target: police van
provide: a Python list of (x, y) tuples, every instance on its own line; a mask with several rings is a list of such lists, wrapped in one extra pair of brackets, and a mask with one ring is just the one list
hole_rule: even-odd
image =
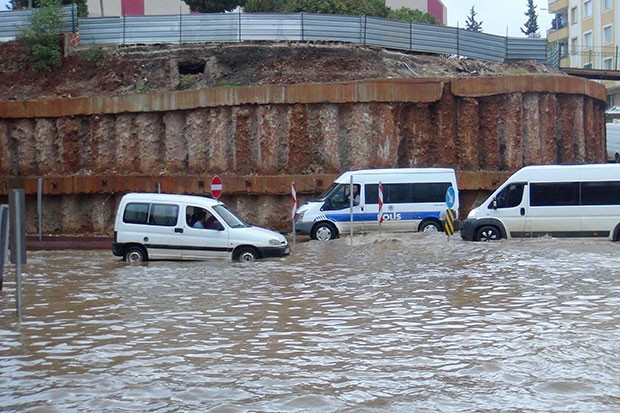
[(291, 251), (285, 236), (270, 230), (249, 225), (231, 211), (225, 204), (213, 199), (197, 196), (149, 193), (131, 193), (123, 196), (118, 207), (115, 223), (112, 251), (114, 255), (122, 257), (129, 262), (138, 262), (157, 259), (180, 260), (197, 260), (215, 258), (228, 258), (239, 261), (253, 261), (260, 258), (287, 256)]
[(324, 241), (336, 238), (343, 233), (348, 233), (352, 230), (356, 233), (379, 230), (379, 183), (382, 187), (383, 201), (381, 230), (392, 232), (407, 231), (443, 231), (442, 219), (446, 211), (446, 195), (448, 188), (453, 187), (454, 201), (452, 208), (456, 213), (459, 207), (457, 182), (455, 170), (447, 168), (398, 168), (396, 169), (376, 169), (349, 171), (341, 175), (317, 200), (309, 201), (298, 209), (295, 220), (295, 232), (302, 235), (308, 235), (313, 239)]
[(485, 241), (503, 238), (526, 238), (543, 236), (605, 238), (614, 241), (620, 240), (620, 164), (597, 164), (595, 165), (561, 165), (527, 166), (516, 172), (478, 207), (472, 210), (461, 224), (461, 236), (464, 240)]

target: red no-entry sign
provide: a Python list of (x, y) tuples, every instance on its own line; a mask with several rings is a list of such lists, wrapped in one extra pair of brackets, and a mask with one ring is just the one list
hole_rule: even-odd
[(211, 183), (211, 193), (214, 198), (217, 199), (221, 196), (223, 187), (222, 181), (220, 177), (216, 175), (212, 178)]

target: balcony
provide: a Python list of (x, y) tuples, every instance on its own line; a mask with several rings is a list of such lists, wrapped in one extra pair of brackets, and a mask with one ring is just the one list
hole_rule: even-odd
[(561, 10), (565, 10), (564, 9), (568, 10), (569, 4), (569, 0), (549, 0), (548, 9), (550, 13), (556, 13)]

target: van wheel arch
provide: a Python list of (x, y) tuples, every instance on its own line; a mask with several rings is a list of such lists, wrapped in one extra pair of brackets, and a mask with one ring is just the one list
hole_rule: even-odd
[(443, 232), (444, 228), (442, 224), (439, 220), (432, 218), (427, 218), (429, 219), (425, 219), (419, 224), (418, 229), (419, 232)]
[(479, 223), (476, 226), (474, 230), (474, 241), (480, 241), (479, 235), (482, 229), (486, 227), (490, 229), (490, 228), (494, 228), (498, 233), (498, 239), (504, 238), (508, 238), (506, 230), (503, 224), (499, 221), (495, 219), (481, 219)]
[(311, 238), (316, 240), (325, 241), (337, 238), (339, 234), (337, 229), (335, 225), (328, 221), (320, 221), (315, 224), (312, 228), (311, 233)]
[(620, 222), (615, 228), (613, 233), (614, 235), (612, 241), (618, 242), (619, 240), (620, 242)]
[(237, 247), (233, 252), (232, 258), (234, 261), (245, 262), (253, 262), (260, 258), (261, 258), (259, 252), (255, 247), (248, 245), (243, 245)]
[(125, 252), (123, 257), (126, 262), (135, 263), (144, 262), (148, 261), (148, 255), (145, 247), (139, 244), (131, 244), (125, 247)]

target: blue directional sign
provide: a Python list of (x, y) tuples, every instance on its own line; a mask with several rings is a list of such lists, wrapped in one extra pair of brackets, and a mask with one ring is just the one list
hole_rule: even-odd
[(448, 209), (452, 209), (455, 203), (455, 198), (456, 196), (454, 188), (451, 186), (447, 189), (446, 194), (446, 205)]

